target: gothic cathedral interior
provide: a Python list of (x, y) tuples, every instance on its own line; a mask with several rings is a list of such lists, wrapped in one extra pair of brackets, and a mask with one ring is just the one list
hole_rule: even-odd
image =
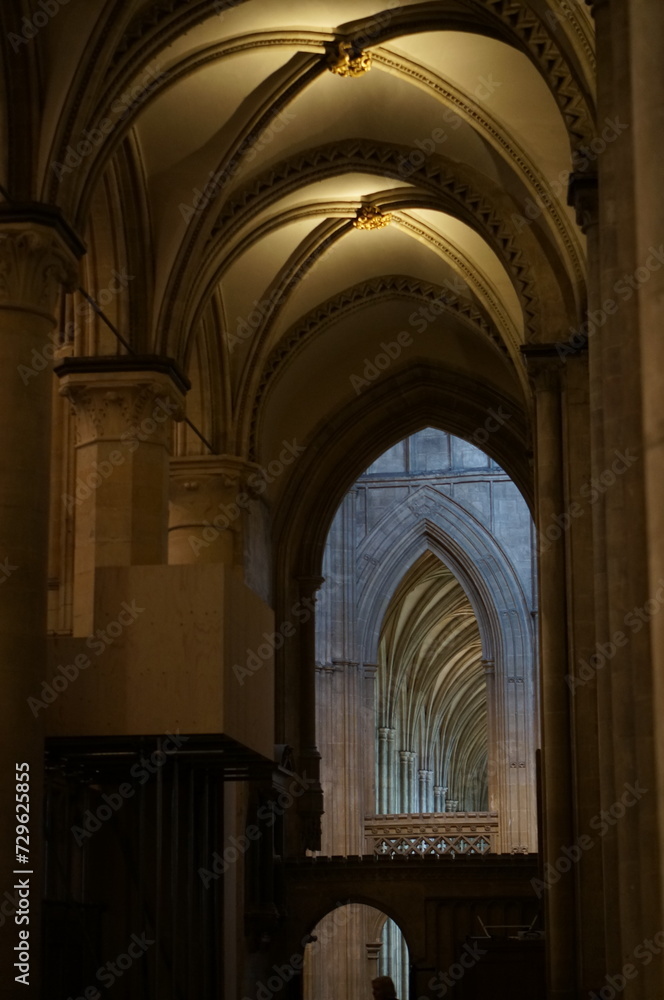
[(3, 417), (0, 457), (0, 1000), (370, 1000), (615, 1000), (664, 1000), (664, 375), (664, 190), (659, 148), (664, 134), (664, 2), (650, 0), (3, 0), (0, 10), (0, 407)]

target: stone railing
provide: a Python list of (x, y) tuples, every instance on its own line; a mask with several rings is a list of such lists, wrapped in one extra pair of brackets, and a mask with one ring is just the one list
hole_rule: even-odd
[(385, 815), (366, 818), (365, 823), (366, 853), (388, 857), (427, 856), (431, 855), (453, 857), (459, 854), (465, 855), (494, 853), (496, 849), (498, 826), (498, 812), (470, 812), (466, 813)]

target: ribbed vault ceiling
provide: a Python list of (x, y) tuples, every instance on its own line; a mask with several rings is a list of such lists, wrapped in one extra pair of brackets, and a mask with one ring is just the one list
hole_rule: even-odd
[(418, 754), (418, 767), (434, 770), (435, 780), (447, 780), (450, 797), (465, 801), (471, 788), (485, 777), (487, 753), (487, 702), (478, 623), (467, 595), (452, 572), (433, 553), (425, 553), (407, 573), (394, 595), (385, 618), (379, 650), (378, 689), (378, 726), (396, 729), (402, 745), (394, 749), (413, 750)]
[[(121, 298), (109, 305), (109, 316), (136, 350), (175, 356), (194, 382), (188, 406), (216, 451), (269, 460), (295, 424), (301, 439), (311, 435), (357, 396), (350, 378), (404, 329), (413, 339), (394, 366), (426, 361), (482, 383), (527, 409), (529, 389), (519, 348), (526, 341), (553, 341), (579, 321), (586, 300), (584, 238), (567, 203), (567, 181), (594, 135), (593, 30), (585, 5), (546, 0), (296, 0), (88, 0), (62, 6), (30, 43), (11, 44), (22, 28), (17, 5), (2, 5), (0, 18), (10, 92), (0, 126), (15, 136), (0, 170), (12, 201), (44, 200), (57, 204), (89, 244), (83, 281), (94, 292), (107, 286), (114, 268), (126, 267), (133, 280)], [(110, 353), (122, 350), (96, 320), (75, 345), (77, 353)], [(331, 71), (344, 43), (352, 57), (371, 55), (371, 68), (359, 77), (343, 77)], [(456, 297), (455, 309), (421, 319), (423, 285)], [(369, 204), (393, 216), (389, 227), (367, 233), (353, 227), (358, 211)], [(348, 295), (377, 282), (377, 293), (356, 298), (349, 318)], [(194, 454), (202, 443), (183, 432), (178, 448)]]

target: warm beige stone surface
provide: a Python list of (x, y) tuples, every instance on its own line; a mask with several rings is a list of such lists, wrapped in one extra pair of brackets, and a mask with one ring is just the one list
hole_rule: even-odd
[(166, 563), (167, 553), (168, 450), (171, 421), (182, 415), (183, 397), (167, 375), (156, 372), (110, 372), (98, 373), (68, 373), (61, 378), (60, 391), (72, 404), (76, 421), (76, 488), (73, 495), (63, 498), (69, 509), (75, 508), (74, 634), (87, 635), (93, 623), (96, 567)]
[(271, 759), (273, 755), (273, 650), (268, 640), (275, 623), (271, 610), (228, 569), (218, 564), (199, 567), (181, 566), (99, 568), (96, 577), (96, 606), (93, 627), (88, 639), (51, 638), (51, 680), (61, 674), (59, 667), (74, 664), (76, 656), (85, 656), (89, 663), (46, 710), (38, 710), (52, 736), (159, 734), (168, 732), (227, 735)]
[[(383, 0), (82, 3), (1, 4), (4, 86), (0, 98), (0, 417), (0, 729), (4, 774), (0, 782), (0, 867), (13, 860), (12, 767), (21, 758), (34, 767), (33, 822), (40, 831), (43, 730), (94, 739), (181, 730), (225, 736), (278, 764), (226, 790), (192, 771), (190, 789), (214, 788), (189, 825), (179, 873), (161, 871), (157, 846), (174, 831), (157, 809), (148, 819), (151, 883), (137, 887), (130, 862), (94, 899), (96, 854), (73, 843), (63, 818), (50, 829), (51, 917), (53, 1000), (78, 996), (88, 983), (57, 982), (63, 931), (77, 967), (87, 960), (79, 928), (105, 909), (91, 973), (125, 945), (130, 898), (156, 917), (158, 945), (117, 990), (251, 1000), (334, 903), (335, 889), (349, 898), (357, 882), (340, 861), (308, 882), (277, 860), (319, 849), (321, 809), (337, 808), (343, 849), (363, 850), (363, 808), (374, 795), (373, 704), (378, 657), (348, 647), (316, 668), (315, 630), (325, 539), (345, 492), (381, 453), (428, 426), (480, 443), (525, 496), (538, 528), (573, 518), (540, 553), (538, 606), (540, 704), (518, 734), (517, 774), (493, 783), (490, 802), (519, 820), (510, 848), (534, 841), (533, 772), (524, 777), (541, 724), (541, 860), (552, 867), (590, 830), (594, 845), (544, 890), (549, 1000), (585, 1000), (633, 962), (636, 971), (616, 992), (625, 1000), (659, 1000), (664, 993), (663, 954), (642, 961), (638, 950), (664, 930), (664, 637), (659, 590), (664, 571), (662, 496), (664, 236), (661, 147), (664, 124), (664, 12), (661, 0)], [(430, 994), (431, 968), (453, 962), (458, 938), (477, 927), (472, 892), (509, 923), (513, 888), (521, 918), (534, 903), (525, 859), (520, 881), (464, 870), (453, 897), (429, 904), (429, 885), (400, 876), (370, 895), (375, 907), (401, 899), (416, 961), (416, 994)], [(169, 905), (185, 895), (196, 847), (240, 842), (252, 816), (304, 770), (313, 782), (227, 870), (195, 963), (180, 983), (174, 930), (192, 916)], [(335, 987), (338, 1000), (360, 1000), (376, 961), (377, 927), (355, 925)], [(444, 782), (410, 745), (393, 746), (385, 719), (377, 764), (384, 775), (392, 746), (413, 796), (442, 806)], [(55, 669), (86, 652), (91, 663), (35, 716), (29, 705)], [(49, 776), (51, 819), (61, 796), (91, 803), (94, 778), (64, 769)], [(14, 1000), (12, 917), (5, 906), (0, 947), (0, 998)], [(61, 398), (49, 364), (53, 357), (123, 367), (123, 373), (66, 375)], [(326, 804), (317, 781), (321, 752), (344, 741), (348, 749)], [(142, 609), (97, 656), (86, 637), (110, 626), (134, 599)], [(163, 372), (127, 372), (129, 356), (171, 360), (184, 376), (179, 386)], [(546, 348), (560, 368), (529, 379), (523, 348)], [(505, 657), (482, 649), (490, 698), (500, 698)], [(328, 70), (345, 45), (352, 61), (371, 61), (370, 72), (344, 78)], [(627, 785), (647, 790), (599, 835), (597, 818), (620, 805)], [(367, 768), (356, 796), (344, 770), (363, 752)], [(353, 227), (358, 214), (391, 216), (390, 225), (366, 232)], [(39, 889), (34, 889), (33, 987), (37, 991)], [(489, 740), (499, 746), (506, 735), (498, 712), (488, 718)], [(502, 695), (505, 714), (516, 720), (517, 691)], [(569, 351), (559, 350), (583, 324), (590, 334)], [(345, 623), (361, 608), (351, 596), (340, 611)], [(588, 482), (605, 476), (605, 487), (589, 502)]]
[[(71, 284), (76, 274), (75, 258), (63, 239), (45, 224), (0, 223), (0, 371), (2, 375), (2, 446), (0, 462), (0, 559), (4, 559), (1, 599), (0, 666), (2, 693), (0, 700), (0, 743), (3, 761), (0, 789), (3, 804), (0, 823), (1, 887), (12, 899), (16, 850), (16, 765), (29, 765), (31, 894), (34, 951), (32, 984), (36, 991), (39, 982), (40, 938), (36, 930), (40, 918), (42, 862), (43, 724), (28, 711), (27, 700), (45, 660), (46, 596), (50, 438), (50, 379), (34, 362), (42, 359), (55, 323), (55, 309), (61, 282)], [(5, 948), (0, 957), (0, 995), (9, 996), (14, 982), (13, 955)]]

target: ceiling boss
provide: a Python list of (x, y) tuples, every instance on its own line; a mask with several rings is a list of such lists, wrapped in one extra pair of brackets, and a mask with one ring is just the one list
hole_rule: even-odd
[(329, 69), (332, 73), (344, 77), (360, 77), (370, 70), (372, 63), (372, 55), (368, 52), (355, 53), (351, 42), (338, 41), (333, 47), (328, 56), (327, 63)]
[(356, 218), (353, 220), (353, 224), (356, 229), (365, 230), (372, 230), (384, 228), (392, 221), (392, 213), (383, 213), (378, 207), (371, 205), (363, 205), (357, 212)]

